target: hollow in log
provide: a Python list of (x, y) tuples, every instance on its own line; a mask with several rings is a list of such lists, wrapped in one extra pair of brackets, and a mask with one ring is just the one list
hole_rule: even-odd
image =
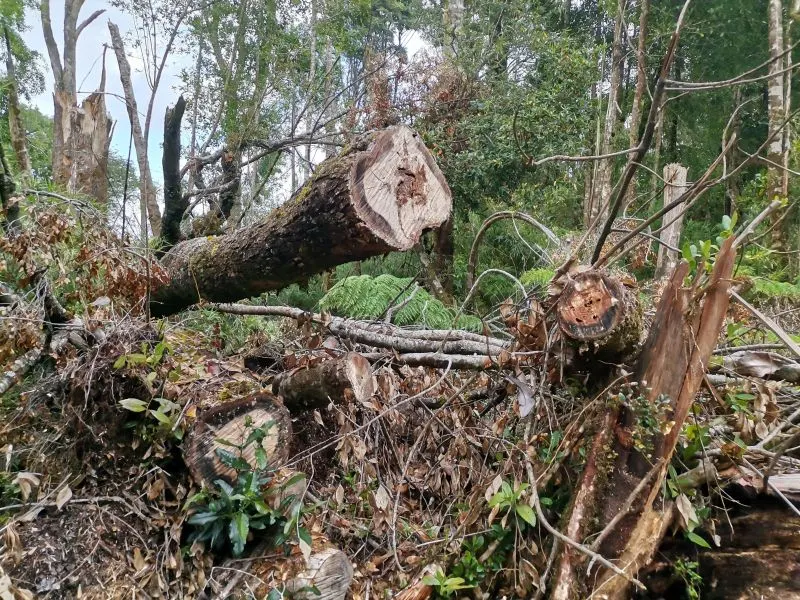
[(571, 276), (561, 293), (556, 308), (557, 319), (561, 330), (567, 338), (582, 345), (589, 345), (597, 354), (619, 357), (629, 353), (638, 345), (642, 324), (640, 307), (635, 292), (607, 274), (597, 271), (585, 271)]
[[(225, 403), (207, 410), (198, 416), (189, 434), (184, 458), (192, 476), (198, 484), (213, 485), (216, 480), (223, 480), (230, 484), (235, 483), (237, 476), (236, 470), (224, 464), (218, 455), (216, 450), (221, 449), (238, 455), (237, 450), (231, 444), (242, 445), (253, 429), (271, 424), (262, 443), (270, 466), (277, 467), (287, 460), (291, 435), (291, 422), (288, 410), (271, 394), (259, 393), (242, 399)], [(251, 444), (244, 449), (242, 456), (252, 467), (256, 468), (255, 445)]]
[(257, 223), (228, 235), (191, 239), (176, 246), (161, 259), (171, 279), (154, 291), (150, 310), (156, 317), (172, 314), (203, 299), (221, 302), (238, 300), (281, 288), (343, 263), (360, 260), (394, 251), (406, 251), (415, 246), (424, 232), (438, 227), (450, 216), (452, 204), (450, 190), (433, 157), (415, 132), (403, 125), (360, 136), (337, 156), (323, 162), (309, 181), (289, 200)]
[(359, 354), (350, 352), (341, 357), (323, 362), (311, 367), (303, 367), (278, 375), (273, 382), (273, 393), (282, 397), (285, 406), (293, 413), (322, 408), (332, 401), (336, 402), (344, 396), (346, 390), (351, 390), (357, 401), (363, 401), (369, 398), (374, 392), (371, 367), (367, 359)]

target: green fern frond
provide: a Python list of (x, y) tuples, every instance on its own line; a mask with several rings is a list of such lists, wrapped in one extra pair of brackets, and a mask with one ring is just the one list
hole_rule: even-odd
[(347, 277), (337, 282), (320, 301), (320, 307), (337, 315), (358, 319), (382, 319), (391, 305), (398, 305), (413, 296), (393, 317), (393, 322), (401, 326), (416, 325), (429, 328), (442, 329), (453, 327), (455, 322), (455, 327), (472, 331), (481, 331), (482, 324), (479, 318), (469, 315), (461, 315), (456, 321), (455, 313), (423, 288), (416, 289), (412, 278), (401, 278), (388, 274), (382, 274), (376, 277), (365, 275)]
[(538, 288), (546, 287), (550, 282), (556, 272), (552, 269), (542, 268), (534, 268), (523, 273), (520, 278), (521, 283), (527, 288), (533, 287)]

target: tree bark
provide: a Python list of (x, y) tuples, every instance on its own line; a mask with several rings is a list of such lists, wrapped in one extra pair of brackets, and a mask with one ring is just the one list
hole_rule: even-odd
[[(664, 215), (663, 221), (666, 225), (660, 233), (660, 239), (662, 243), (659, 248), (655, 278), (662, 278), (672, 273), (680, 258), (680, 253), (670, 249), (666, 246), (678, 247), (682, 229), (684, 206), (677, 206)], [(664, 167), (664, 179), (667, 183), (664, 192), (664, 205), (667, 206), (681, 196), (687, 188), (687, 168), (677, 164), (669, 164)]]
[[(236, 471), (223, 463), (215, 451), (222, 449), (236, 454), (236, 449), (217, 440), (223, 440), (230, 443), (240, 445), (244, 443), (252, 429), (272, 423), (262, 444), (271, 468), (277, 468), (288, 458), (291, 435), (291, 420), (287, 409), (271, 395), (260, 393), (242, 399), (224, 403), (199, 414), (189, 434), (183, 459), (197, 484), (215, 487), (214, 481), (220, 479), (234, 485), (237, 477)], [(256, 464), (254, 444), (250, 444), (241, 456), (255, 468)], [(252, 420), (252, 425), (248, 428), (246, 420)]]
[[(650, 4), (650, 0), (640, 0), (640, 16), (637, 49), (637, 66), (636, 85), (631, 112), (631, 118), (629, 136), (629, 148), (635, 148), (639, 142), (639, 130), (642, 114), (644, 93), (647, 87), (646, 74), (646, 49), (648, 24)], [(636, 180), (634, 178), (626, 194), (626, 199), (624, 205), (625, 209), (634, 202), (637, 192)]]
[(438, 227), (451, 215), (451, 197), (449, 189), (432, 156), (413, 131), (403, 126), (394, 127), (362, 136), (337, 156), (322, 163), (312, 179), (287, 202), (258, 223), (230, 235), (189, 240), (176, 246), (162, 259), (171, 280), (155, 291), (151, 303), (152, 314), (160, 316), (171, 314), (202, 300), (231, 301), (282, 288), (339, 264), (395, 251), (405, 251), (415, 246), (424, 231)]
[(180, 172), (181, 143), (180, 138), (181, 122), (186, 106), (184, 98), (180, 96), (174, 107), (167, 109), (164, 122), (164, 138), (162, 160), (162, 164), (164, 183), (164, 213), (161, 225), (161, 236), (166, 247), (171, 248), (181, 239), (180, 227), (184, 214), (189, 206), (189, 199), (183, 197)]
[[(607, 106), (600, 154), (607, 154), (611, 152), (613, 137), (617, 129), (619, 108), (616, 101), (620, 85), (620, 71), (619, 67), (623, 59), (622, 43), (625, 0), (618, 0), (618, 9), (615, 21), (614, 37), (612, 48), (612, 59)], [(612, 188), (611, 184), (614, 168), (614, 157), (599, 160), (597, 170), (593, 183), (594, 197), (591, 203), (590, 223), (599, 217), (604, 220), (608, 210), (607, 204), (610, 199)]]
[[(634, 408), (627, 402), (609, 410), (613, 425), (602, 427), (597, 436), (612, 436), (608, 442), (602, 441), (605, 453), (613, 458), (613, 463), (598, 471), (598, 475), (582, 479), (581, 486), (596, 485), (598, 476), (604, 477), (602, 501), (585, 502), (571, 509), (582, 511), (580, 532), (603, 531), (606, 525), (614, 525), (595, 548), (601, 555), (613, 561), (633, 577), (651, 559), (669, 524), (671, 504), (661, 504), (660, 491), (677, 439), (701, 384), (727, 312), (732, 274), (736, 254), (731, 237), (722, 246), (706, 287), (682, 287), (689, 265), (683, 262), (678, 266), (662, 296), (648, 340), (639, 358), (635, 376), (638, 386), (634, 388), (659, 416), (660, 425), (652, 431), (639, 432), (649, 443), (646, 456), (633, 443), (638, 421)], [(566, 556), (566, 565), (560, 568), (555, 587), (569, 591), (562, 598), (588, 597), (593, 592), (611, 600), (628, 598), (630, 581), (616, 574), (585, 568), (583, 556)], [(634, 489), (638, 491), (628, 508), (624, 508)], [(659, 404), (665, 402), (666, 410), (659, 410)], [(594, 494), (584, 494), (590, 501)]]
[(21, 175), (25, 178), (30, 179), (32, 175), (32, 169), (27, 146), (27, 134), (22, 121), (17, 87), (15, 67), (8, 28), (4, 26), (4, 33), (6, 48), (6, 56), (8, 107), (9, 131), (12, 145)]
[(104, 95), (105, 73), (104, 69), (99, 92), (91, 95), (79, 107), (77, 101), (76, 64), (76, 47), (79, 36), (88, 25), (105, 11), (96, 10), (78, 26), (78, 18), (84, 0), (65, 0), (63, 28), (64, 40), (63, 61), (53, 34), (50, 13), (50, 0), (41, 0), (40, 13), (45, 41), (54, 78), (54, 103), (52, 164), (54, 182), (70, 191), (88, 194), (102, 204), (107, 203), (107, 167), (109, 139), (111, 122), (106, 113)]
[(327, 406), (331, 402), (340, 402), (348, 389), (358, 402), (366, 401), (374, 392), (371, 369), (368, 361), (359, 354), (350, 352), (339, 358), (325, 361), (315, 366), (301, 368), (280, 374), (275, 378), (272, 388), (274, 393), (282, 398), (285, 405), (291, 413), (303, 412)]
[(631, 353), (637, 347), (642, 329), (642, 321), (641, 310), (635, 292), (627, 288), (617, 280), (600, 271), (586, 271), (569, 277), (567, 284), (561, 293), (556, 308), (556, 316), (562, 333), (569, 339), (579, 344), (590, 347), (595, 357), (620, 358)]
[[(159, 236), (161, 228), (161, 216), (156, 197), (156, 190), (151, 175), (148, 157), (147, 141), (141, 127), (135, 94), (134, 93), (129, 62), (125, 53), (124, 44), (117, 25), (109, 21), (108, 26), (120, 73), (120, 78), (126, 101), (126, 106), (134, 142), (139, 170), (140, 192), (140, 201), (143, 205), (153, 236)], [(147, 239), (146, 230), (142, 236), (143, 241)], [(146, 228), (146, 223), (141, 223), (142, 228)]]

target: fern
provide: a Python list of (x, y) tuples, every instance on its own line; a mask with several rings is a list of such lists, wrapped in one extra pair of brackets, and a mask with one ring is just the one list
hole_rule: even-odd
[[(399, 325), (415, 325), (439, 329), (452, 327), (456, 314), (423, 288), (416, 289), (412, 278), (400, 278), (386, 273), (375, 277), (367, 275), (351, 276), (337, 282), (320, 301), (320, 307), (340, 316), (359, 319), (380, 319), (384, 317), (389, 307), (393, 305), (399, 305), (412, 296), (408, 302), (393, 315), (393, 322)], [(472, 331), (481, 331), (482, 327), (480, 319), (469, 315), (462, 315), (455, 321), (455, 327)]]
[(521, 283), (527, 288), (543, 288), (548, 286), (555, 273), (554, 270), (545, 268), (534, 268), (523, 273), (520, 278)]

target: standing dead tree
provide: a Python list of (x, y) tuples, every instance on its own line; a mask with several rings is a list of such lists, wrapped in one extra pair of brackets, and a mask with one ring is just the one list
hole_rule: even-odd
[(97, 92), (90, 94), (78, 107), (78, 94), (76, 78), (76, 48), (79, 35), (105, 10), (97, 10), (79, 24), (77, 19), (85, 0), (65, 0), (63, 30), (64, 37), (63, 58), (55, 41), (50, 16), (50, 0), (42, 0), (40, 7), (42, 26), (51, 67), (55, 81), (53, 129), (54, 133), (52, 156), (54, 182), (72, 191), (87, 194), (103, 204), (108, 200), (107, 175), (108, 153), (112, 124), (106, 110), (105, 99), (105, 68)]

